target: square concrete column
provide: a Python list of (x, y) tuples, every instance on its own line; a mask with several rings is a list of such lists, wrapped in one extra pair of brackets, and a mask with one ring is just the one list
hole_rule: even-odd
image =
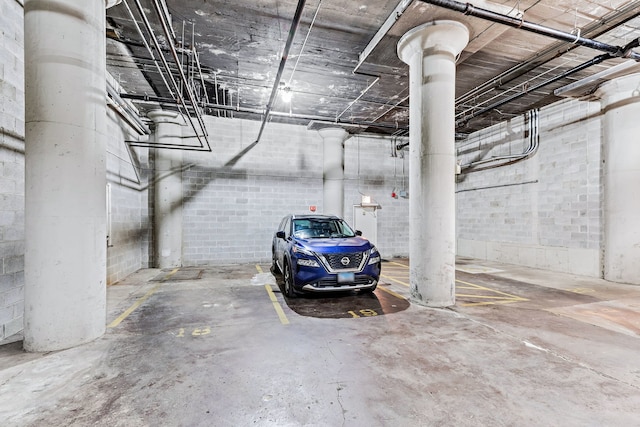
[(468, 42), (469, 34), (467, 26), (455, 21), (434, 21), (412, 29), (403, 36), (397, 46), (398, 55), (410, 68), (410, 170), (409, 175), (410, 197), (410, 289), (413, 300), (420, 304), (436, 307), (443, 307), (455, 304), (455, 116), (455, 59)]

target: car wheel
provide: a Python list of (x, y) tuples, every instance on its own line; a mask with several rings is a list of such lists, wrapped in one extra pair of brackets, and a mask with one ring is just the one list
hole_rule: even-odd
[(364, 292), (369, 293), (373, 293), (377, 287), (377, 283), (376, 285), (370, 288), (364, 290)]
[(296, 295), (293, 286), (293, 278), (291, 270), (289, 264), (285, 261), (283, 276), (284, 276), (284, 287), (285, 295), (290, 298), (294, 298)]
[(271, 272), (274, 274), (281, 274), (281, 272), (278, 267), (276, 259), (275, 251), (272, 248), (272, 259)]

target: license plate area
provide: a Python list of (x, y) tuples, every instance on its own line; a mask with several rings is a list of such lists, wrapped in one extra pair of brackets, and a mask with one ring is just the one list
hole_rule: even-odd
[(351, 272), (343, 272), (337, 274), (337, 283), (341, 284), (344, 283), (351, 283), (355, 282), (355, 273)]

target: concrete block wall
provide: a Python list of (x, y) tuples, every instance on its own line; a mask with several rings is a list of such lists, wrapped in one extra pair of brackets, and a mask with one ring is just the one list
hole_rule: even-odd
[(271, 261), (271, 243), (273, 235), (282, 218), (289, 213), (308, 213), (310, 205), (316, 206), (318, 213), (322, 211), (323, 196), (322, 189), (322, 139), (317, 131), (308, 131), (305, 127), (270, 123), (266, 127), (259, 143), (253, 145), (259, 130), (260, 122), (207, 116), (206, 121), (213, 152), (184, 152), (183, 193), (184, 198), (183, 265), (203, 265), (221, 263), (262, 262)]
[(129, 128), (118, 117), (113, 111), (109, 109), (107, 152), (106, 156), (107, 166), (107, 189), (110, 201), (107, 221), (110, 234), (109, 245), (107, 249), (107, 285), (113, 284), (141, 268), (150, 267), (151, 222), (149, 198), (149, 150), (145, 148), (129, 148), (124, 141), (134, 139)]
[(0, 81), (0, 344), (16, 340), (23, 327), (24, 295), (24, 130), (24, 67), (23, 8), (20, 2), (13, 0), (1, 0), (0, 5)]
[[(323, 205), (323, 141), (317, 131), (298, 126), (269, 123), (266, 127), (260, 142), (252, 147), (259, 129), (260, 122), (212, 117), (206, 117), (213, 153), (189, 152), (184, 153), (183, 192), (184, 198), (183, 261), (185, 265), (202, 265), (224, 263), (270, 261), (273, 233), (284, 216), (290, 213), (309, 213), (312, 205), (322, 214)], [(359, 137), (353, 136), (345, 140), (345, 219), (353, 225), (353, 205), (360, 203), (362, 194), (369, 195), (383, 207), (378, 213), (378, 247), (387, 257), (408, 255), (408, 199), (391, 199), (391, 191), (402, 184), (402, 161), (408, 174), (408, 159), (391, 157), (391, 143), (389, 139)]]
[[(599, 103), (572, 101), (563, 101), (540, 110), (540, 146), (536, 154), (527, 159), (508, 166), (460, 175), (457, 186), (457, 255), (504, 262), (595, 277), (601, 277), (602, 208), (603, 192), (601, 177), (601, 152), (602, 138), (600, 108)], [(520, 153), (528, 143), (524, 131), (525, 123), (523, 117), (519, 117), (476, 133), (458, 147), (458, 157), (463, 164), (497, 155)]]
[(389, 138), (375, 138), (363, 136), (353, 136), (345, 141), (345, 218), (350, 224), (354, 225), (353, 206), (360, 203), (362, 195), (369, 196), (382, 207), (377, 210), (377, 239), (375, 243), (384, 258), (401, 257), (408, 257), (409, 221), (409, 199), (401, 197), (393, 198), (392, 192), (408, 191), (409, 185), (408, 179), (409, 165), (408, 149), (396, 153), (391, 147), (397, 143)]

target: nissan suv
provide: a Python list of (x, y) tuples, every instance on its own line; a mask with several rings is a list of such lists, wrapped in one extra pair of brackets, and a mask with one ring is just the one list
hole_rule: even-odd
[(281, 222), (272, 242), (272, 270), (274, 274), (280, 273), (283, 277), (285, 295), (290, 298), (304, 292), (325, 292), (358, 290), (371, 292), (376, 289), (381, 270), (381, 257), (375, 246), (361, 235), (360, 231), (355, 231), (343, 220), (336, 216), (316, 215), (287, 215)]

